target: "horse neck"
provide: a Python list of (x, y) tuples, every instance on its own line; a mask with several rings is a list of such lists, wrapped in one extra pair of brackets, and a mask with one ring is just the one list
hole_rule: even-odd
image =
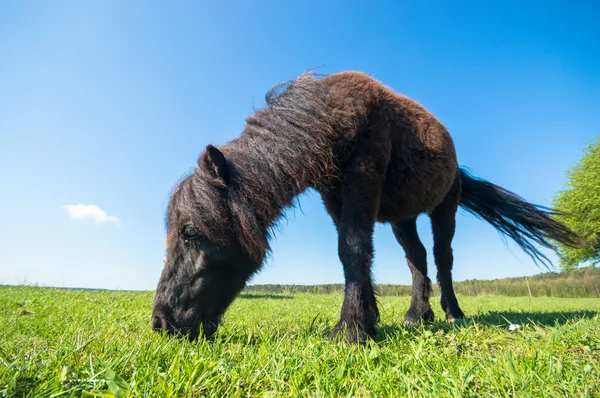
[(257, 135), (243, 135), (223, 148), (224, 154), (234, 168), (237, 179), (233, 200), (236, 206), (244, 209), (238, 212), (238, 218), (246, 233), (259, 230), (263, 231), (260, 237), (256, 236), (251, 238), (268, 240), (268, 231), (282, 215), (282, 211), (291, 204), (294, 198), (308, 188), (321, 185), (333, 174), (331, 148), (324, 137), (305, 135), (307, 139), (285, 140), (286, 137), (271, 135), (267, 136)]
[(227, 146), (226, 151), (230, 153), (230, 159), (234, 164), (239, 181), (239, 189), (262, 217), (260, 217), (268, 228), (275, 222), (280, 215), (282, 210), (290, 205), (295, 197), (310, 187), (319, 186), (332, 174), (330, 149), (325, 141), (317, 137), (313, 140), (297, 140), (293, 142), (286, 142), (285, 137), (250, 137), (244, 135)]

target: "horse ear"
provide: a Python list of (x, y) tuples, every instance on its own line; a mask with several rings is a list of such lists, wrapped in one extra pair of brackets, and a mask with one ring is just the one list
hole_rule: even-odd
[(206, 170), (216, 178), (222, 181), (225, 185), (229, 185), (230, 179), (229, 165), (228, 165), (227, 161), (221, 151), (220, 151), (215, 147), (209, 144), (201, 157), (198, 162), (199, 166), (200, 167)]

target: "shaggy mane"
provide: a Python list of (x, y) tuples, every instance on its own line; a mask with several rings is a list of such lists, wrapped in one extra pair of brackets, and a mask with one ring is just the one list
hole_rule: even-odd
[(327, 104), (328, 87), (312, 73), (305, 73), (296, 79), (276, 85), (265, 95), (267, 107), (258, 110), (246, 119), (246, 125), (240, 137), (219, 148), (227, 159), (232, 179), (230, 186), (226, 188), (220, 186), (200, 167), (182, 180), (174, 190), (167, 211), (167, 230), (171, 231), (179, 225), (181, 216), (192, 216), (194, 226), (209, 239), (217, 243), (225, 243), (235, 237), (249, 254), (258, 261), (262, 260), (269, 249), (270, 230), (285, 208), (290, 206), (294, 197), (310, 186), (318, 186), (338, 175), (332, 148), (332, 144), (336, 131), (341, 127), (339, 119), (333, 120)]

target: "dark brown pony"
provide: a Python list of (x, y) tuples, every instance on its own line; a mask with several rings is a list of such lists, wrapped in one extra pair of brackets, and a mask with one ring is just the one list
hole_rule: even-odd
[(473, 178), (458, 167), (453, 141), (443, 124), (416, 102), (394, 92), (361, 72), (343, 72), (319, 79), (309, 73), (271, 90), (266, 97), (268, 106), (249, 117), (242, 136), (219, 148), (209, 145), (198, 161), (198, 168), (174, 188), (167, 212), (167, 252), (165, 266), (156, 291), (152, 323), (154, 329), (186, 334), (192, 339), (197, 338), (202, 327), (205, 336), (214, 333), (225, 310), (261, 265), (269, 249), (269, 232), (294, 197), (311, 186), (318, 191), (338, 231), (338, 249), (345, 276), (345, 295), (340, 319), (331, 334), (343, 333), (349, 342), (362, 342), (374, 333), (379, 314), (371, 277), (373, 253), (373, 229), (376, 222), (390, 223), (397, 240), (404, 250), (412, 275), (412, 300), (405, 317), (407, 323), (432, 320), (434, 315), (429, 302), (431, 282), (427, 275), (426, 251), (417, 234), (416, 219), (420, 213), (429, 213), (434, 237), (434, 256), (441, 292), (441, 305), (449, 321), (464, 318), (453, 289), (451, 273), (453, 262), (451, 243), (455, 230), (455, 214), (459, 206), (485, 220), (511, 238), (536, 260), (549, 261), (537, 247), (553, 248), (553, 240), (576, 247), (580, 244), (580, 238), (554, 218), (555, 213), (548, 209), (528, 203), (516, 195), (491, 183)]

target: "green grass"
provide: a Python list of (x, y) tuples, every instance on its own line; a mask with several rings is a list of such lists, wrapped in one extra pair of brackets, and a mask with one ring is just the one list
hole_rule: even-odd
[[(53, 396), (183, 396), (444, 396), (600, 396), (600, 299), (585, 299), (482, 297), (459, 297), (469, 321), (461, 325), (449, 325), (440, 318), (442, 314), (435, 297), (436, 322), (431, 325), (405, 329), (400, 323), (409, 301), (408, 297), (381, 297), (380, 304), (382, 318), (376, 338), (364, 347), (349, 347), (331, 340), (326, 336), (338, 317), (342, 299), (341, 295), (274, 295), (246, 294), (237, 299), (227, 313), (214, 340), (193, 343), (150, 332), (149, 324), (153, 292), (100, 292), (27, 287), (0, 287), (0, 396), (48, 397)], [(511, 333), (507, 326), (516, 322), (522, 326)]]

